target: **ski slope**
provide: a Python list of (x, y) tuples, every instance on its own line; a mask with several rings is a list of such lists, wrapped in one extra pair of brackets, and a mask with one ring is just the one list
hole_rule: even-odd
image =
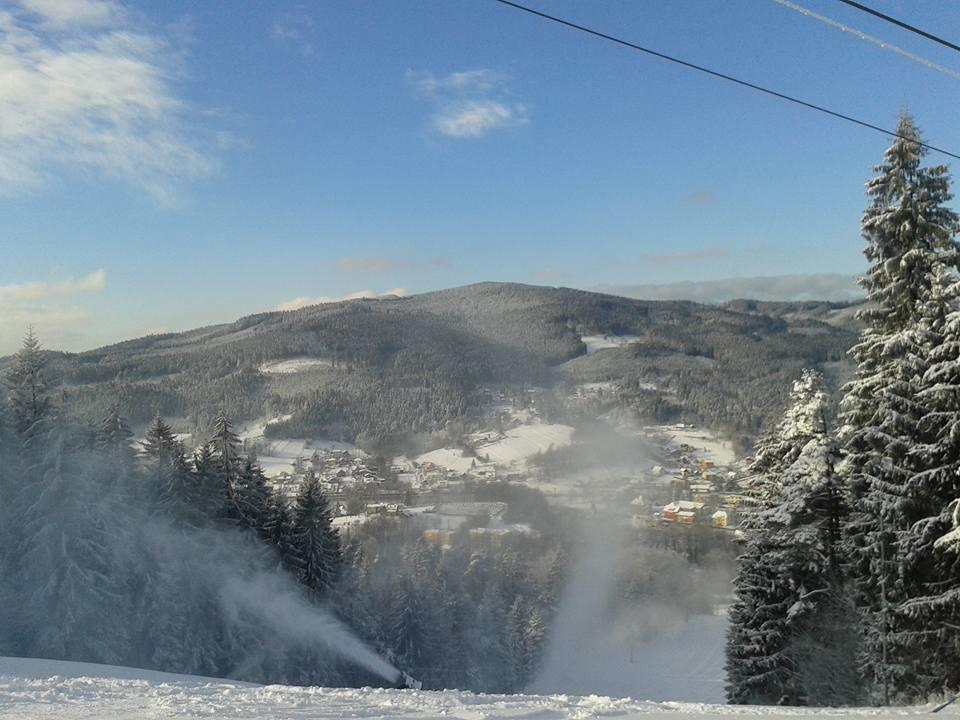
[[(156, 720), (162, 718), (243, 718), (247, 720), (363, 718), (390, 720), (432, 720), (440, 717), (452, 720), (583, 720), (589, 718), (660, 718), (677, 720), (740, 716), (773, 720), (806, 718), (859, 717), (881, 720), (928, 716), (931, 706), (906, 708), (819, 709), (750, 707), (668, 702), (660, 703), (592, 695), (480, 695), (455, 691), (433, 692), (407, 690), (306, 688), (285, 686), (258, 686), (236, 682), (90, 664), (15, 658), (0, 658), (0, 717), (21, 720)], [(957, 717), (957, 711), (949, 707), (939, 718)]]

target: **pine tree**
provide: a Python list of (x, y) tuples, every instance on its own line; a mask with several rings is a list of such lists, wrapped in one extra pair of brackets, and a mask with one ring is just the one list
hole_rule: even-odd
[(239, 449), (241, 444), (239, 438), (233, 429), (232, 424), (223, 411), (220, 411), (214, 421), (214, 431), (208, 443), (211, 461), (205, 471), (216, 488), (216, 495), (210, 499), (216, 503), (215, 508), (216, 514), (239, 523), (242, 517), (238, 507), (238, 485), (240, 472), (242, 467)]
[(247, 527), (255, 530), (265, 539), (267, 535), (267, 528), (270, 522), (272, 492), (267, 484), (267, 480), (261, 468), (254, 459), (248, 458), (243, 464), (235, 482), (231, 489), (232, 514)]
[(141, 445), (144, 454), (148, 457), (156, 459), (164, 459), (172, 454), (177, 448), (177, 441), (172, 429), (158, 413), (147, 430)]
[(833, 466), (837, 452), (828, 424), (829, 400), (819, 374), (809, 370), (794, 384), (790, 406), (775, 433), (765, 439), (766, 456), (759, 456), (765, 469), (758, 509), (744, 524), (748, 537), (743, 554), (739, 558), (727, 645), (728, 698), (734, 703), (791, 704), (819, 703), (820, 698), (812, 698), (797, 647), (804, 635), (823, 622), (830, 606), (824, 602), (840, 588), (840, 525), (844, 512), (840, 483)]
[(337, 530), (333, 527), (331, 508), (318, 480), (304, 480), (293, 507), (292, 544), (295, 550), (294, 563), (299, 581), (314, 592), (323, 595), (334, 586), (341, 568), (342, 558)]
[(523, 636), (526, 659), (525, 675), (527, 683), (534, 679), (539, 668), (544, 649), (544, 645), (546, 638), (546, 627), (542, 616), (538, 608), (534, 607), (529, 613)]
[(904, 600), (893, 614), (888, 642), (895, 648), (909, 648), (909, 654), (898, 651), (898, 661), (916, 664), (910, 679), (910, 694), (921, 697), (944, 691), (955, 692), (960, 688), (960, 629), (955, 621), (960, 617), (960, 557), (937, 544), (952, 526), (951, 500), (960, 496), (960, 309), (951, 310), (960, 294), (960, 285), (944, 274), (938, 281), (928, 318), (934, 342), (918, 399), (926, 409), (919, 425), (923, 439), (912, 451), (912, 466), (920, 469), (908, 479), (898, 499), (897, 510), (906, 519), (898, 533), (899, 580)]
[(194, 522), (199, 522), (201, 510), (197, 507), (201, 500), (197, 480), (189, 465), (182, 444), (176, 437), (171, 428), (158, 413), (146, 431), (144, 439), (140, 444), (143, 456), (143, 464), (155, 499), (169, 512), (182, 517), (190, 516)]
[(15, 355), (13, 366), (9, 373), (8, 382), (10, 389), (10, 401), (16, 430), (22, 437), (30, 434), (41, 420), (46, 417), (50, 408), (50, 400), (44, 377), (46, 362), (39, 341), (31, 328), (29, 328), (19, 352)]
[(798, 380), (794, 383), (785, 413), (774, 429), (763, 437), (758, 444), (756, 455), (748, 470), (753, 476), (751, 497), (762, 506), (769, 504), (771, 498), (779, 496), (782, 488), (782, 473), (796, 461), (809, 441), (825, 435), (827, 395), (822, 376), (814, 370), (804, 370)]
[(86, 447), (82, 432), (62, 417), (51, 418), (43, 437), (44, 454), (28, 491), (24, 514), (25, 534), (22, 541), (24, 571), (21, 578), (27, 624), (34, 632), (27, 642), (27, 653), (35, 656), (118, 664), (122, 662), (126, 649), (127, 616), (123, 604), (122, 584), (114, 554), (125, 525), (121, 499), (115, 494), (117, 467), (108, 456), (92, 454)]
[(114, 457), (122, 456), (126, 459), (132, 459), (132, 449), (130, 445), (130, 439), (133, 435), (125, 420), (119, 415), (119, 408), (118, 404), (113, 404), (98, 428), (95, 436), (96, 448)]
[(926, 676), (924, 652), (905, 635), (898, 637), (893, 609), (917, 593), (916, 581), (902, 582), (906, 555), (913, 552), (912, 526), (927, 515), (909, 487), (913, 478), (925, 470), (923, 455), (917, 451), (924, 442), (925, 403), (920, 397), (931, 358), (931, 348), (937, 345), (936, 318), (945, 316), (942, 300), (948, 296), (941, 285), (956, 273), (958, 216), (948, 207), (950, 178), (946, 166), (924, 167), (921, 163), (926, 151), (918, 142), (920, 135), (909, 115), (900, 118), (897, 137), (866, 189), (871, 201), (861, 220), (869, 268), (861, 282), (870, 303), (860, 316), (866, 326), (851, 353), (857, 364), (856, 379), (845, 388), (841, 421), (841, 435), (845, 457), (842, 469), (848, 483), (851, 516), (845, 527), (849, 571), (855, 580), (857, 603), (863, 612), (864, 649), (861, 668), (888, 700), (891, 692), (906, 700), (920, 691), (913, 678)]

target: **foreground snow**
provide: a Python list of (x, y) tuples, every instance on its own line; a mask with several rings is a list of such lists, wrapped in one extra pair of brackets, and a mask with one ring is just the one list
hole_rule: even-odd
[(26, 720), (92, 718), (100, 720), (176, 718), (245, 718), (253, 720), (280, 718), (381, 718), (421, 720), (440, 717), (467, 720), (521, 719), (554, 720), (590, 718), (704, 718), (745, 714), (769, 719), (838, 716), (858, 716), (884, 719), (924, 715), (930, 708), (828, 710), (768, 708), (680, 703), (657, 703), (597, 696), (476, 695), (463, 692), (424, 692), (407, 690), (302, 688), (283, 686), (258, 686), (228, 681), (88, 664), (0, 657), (0, 717)]

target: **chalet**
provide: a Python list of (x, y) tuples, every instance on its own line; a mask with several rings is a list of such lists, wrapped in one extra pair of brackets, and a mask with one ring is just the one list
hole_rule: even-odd
[(713, 527), (720, 528), (728, 528), (729, 516), (727, 511), (720, 509), (711, 514), (711, 523)]
[(689, 486), (689, 489), (694, 499), (702, 499), (712, 492), (712, 485), (705, 483), (694, 483)]
[(663, 508), (661, 516), (662, 520), (669, 522), (675, 522), (680, 521), (681, 513), (690, 513), (683, 515), (685, 524), (692, 524), (704, 507), (704, 502), (677, 500), (670, 503)]

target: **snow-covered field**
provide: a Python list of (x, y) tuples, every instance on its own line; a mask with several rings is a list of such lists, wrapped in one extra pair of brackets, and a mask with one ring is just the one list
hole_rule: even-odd
[(680, 427), (668, 425), (649, 428), (657, 431), (671, 439), (673, 445), (687, 444), (695, 448), (697, 457), (708, 460), (723, 466), (733, 463), (737, 457), (730, 441), (720, 439), (714, 432), (701, 428)]
[(466, 457), (461, 450), (452, 448), (443, 448), (426, 453), (416, 458), (418, 463), (430, 462), (456, 472), (468, 472), (475, 463), (479, 465), (487, 461), (502, 466), (522, 465), (530, 457), (553, 448), (565, 447), (572, 443), (574, 428), (568, 425), (539, 423), (523, 425), (507, 430), (504, 436), (489, 444), (483, 444), (476, 447), (477, 457)]
[(431, 463), (457, 473), (463, 473), (469, 471), (474, 464), (478, 464), (482, 461), (474, 457), (469, 457), (465, 456), (462, 450), (453, 448), (442, 448), (417, 456), (416, 461), (420, 464), (427, 463)]
[(264, 439), (264, 432), (267, 425), (289, 419), (290, 414), (273, 418), (263, 419), (249, 423), (239, 429), (237, 433), (240, 440), (255, 442), (265, 447), (257, 458), (267, 477), (273, 478), (284, 472), (291, 473), (294, 461), (298, 458), (309, 459), (315, 450), (327, 450), (346, 451), (362, 457), (366, 454), (355, 446), (349, 443), (323, 439), (308, 439), (304, 438), (269, 440)]
[(269, 362), (261, 365), (259, 369), (262, 373), (269, 374), (290, 374), (323, 367), (328, 367), (332, 366), (332, 361), (323, 359), (307, 357), (298, 357), (284, 360)]
[[(0, 658), (0, 717), (21, 720), (156, 720), (162, 718), (244, 718), (248, 720), (362, 718), (425, 720), (443, 718), (458, 720), (554, 720), (598, 718), (668, 718), (673, 719), (745, 716), (775, 720), (790, 718), (864, 717), (884, 720), (928, 715), (929, 707), (886, 709), (802, 709), (732, 706), (668, 702), (660, 703), (592, 695), (480, 695), (457, 691), (431, 692), (407, 690), (306, 688), (283, 686), (256, 686), (228, 681), (78, 663)], [(957, 717), (956, 710), (948, 709), (940, 718)]]
[(507, 430), (504, 437), (491, 444), (478, 447), (477, 452), (484, 457), (489, 457), (490, 461), (497, 464), (508, 465), (521, 462), (532, 456), (550, 449), (568, 446), (572, 443), (574, 428), (567, 425), (546, 423), (523, 425)]
[(581, 337), (582, 342), (586, 345), (588, 355), (600, 350), (621, 347), (629, 344), (638, 341), (639, 337), (631, 335), (586, 335)]

